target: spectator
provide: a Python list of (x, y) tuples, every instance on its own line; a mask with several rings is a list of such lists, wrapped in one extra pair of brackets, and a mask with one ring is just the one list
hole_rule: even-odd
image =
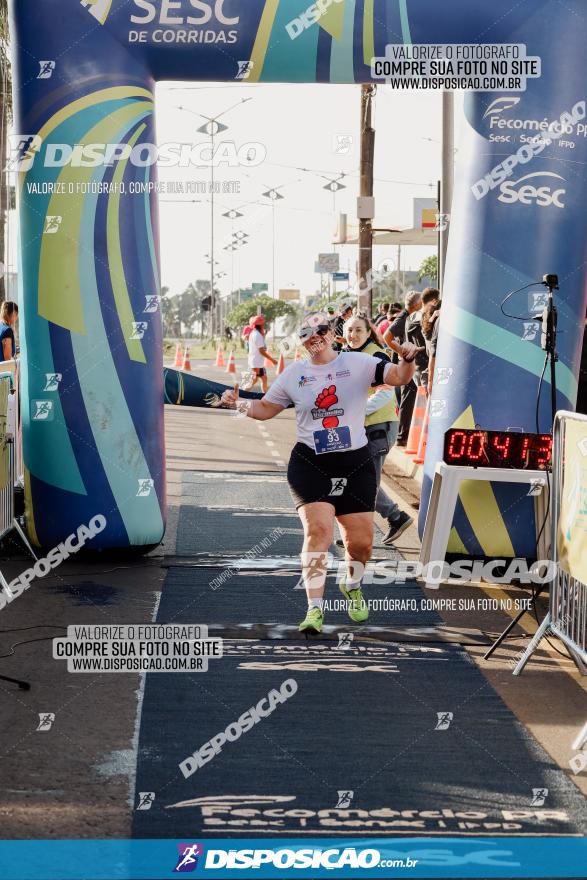
[[(386, 325), (382, 321), (378, 329), (380, 335), (383, 339), (385, 333), (391, 324), (403, 309), (400, 303), (392, 303), (389, 308), (386, 318)], [(401, 387), (397, 385), (394, 389), (395, 396), (397, 401), (397, 406), (399, 407), (401, 399)], [(397, 364), (399, 361), (398, 354), (394, 351), (391, 355), (391, 359), (392, 363)]]
[(441, 301), (429, 301), (422, 311), (422, 333), (424, 337), (428, 359), (427, 391), (429, 395), (431, 394), (435, 365), (440, 313)]
[(0, 327), (1, 355), (0, 360), (5, 361), (13, 359), (16, 353), (16, 346), (14, 333), (13, 329), (18, 318), (18, 305), (12, 301), (4, 301), (1, 306), (0, 311)]
[(251, 317), (249, 324), (244, 326), (241, 335), (242, 344), (248, 347), (248, 340), (253, 328), (251, 323), (253, 319)]
[(385, 314), (382, 320), (374, 323), (374, 325), (379, 335), (382, 336), (386, 331), (390, 325), (391, 322), (387, 314)]
[(267, 371), (264, 365), (264, 359), (266, 358), (276, 366), (277, 361), (270, 355), (265, 346), (265, 338), (266, 334), (265, 321), (263, 315), (257, 315), (251, 319), (251, 331), (248, 342), (249, 348), (248, 365), (249, 369), (253, 376), (252, 382), (242, 386), (246, 390), (250, 390), (260, 378), (263, 393), (267, 393), (268, 387)]
[(430, 287), (426, 287), (422, 293), (422, 302), (424, 306), (432, 302), (440, 303), (441, 298), (440, 291), (436, 288)]
[[(380, 303), (378, 307), (378, 313), (374, 321), (375, 326), (378, 328), (382, 321), (386, 320), (390, 305), (389, 303)], [(381, 332), (379, 328), (377, 332)]]
[[(406, 530), (413, 521), (411, 516), (399, 508), (398, 504), (390, 498), (380, 485), (385, 458), (395, 441), (398, 428), (398, 418), (396, 412), (394, 388), (385, 386), (370, 389), (366, 407), (365, 429), (370, 453), (376, 469), (377, 491), (375, 509), (387, 522), (387, 530), (382, 539), (382, 543), (389, 546)], [(344, 351), (359, 352), (371, 355), (384, 363), (389, 363), (390, 359), (381, 346), (381, 341), (374, 326), (365, 313), (358, 312), (344, 325), (345, 346)]]
[(346, 342), (343, 333), (344, 322), (352, 317), (353, 303), (349, 300), (343, 300), (338, 307), (338, 316), (334, 321), (333, 325), (334, 335), (333, 349), (336, 351), (341, 351)]
[(388, 308), (383, 320), (376, 322), (376, 328), (379, 335), (383, 337), (389, 326), (395, 319), (402, 310), (402, 305), (395, 303), (387, 304)]
[(427, 388), (428, 380), (428, 366), (429, 364), (426, 343), (422, 330), (422, 309), (411, 314), (406, 323), (406, 340), (417, 346), (420, 350), (416, 357), (416, 371), (414, 375), (415, 386), (422, 385)]
[[(408, 341), (406, 330), (408, 319), (422, 308), (422, 294), (417, 291), (411, 291), (405, 295), (404, 307), (383, 335), (384, 342), (389, 345), (394, 339), (401, 344)], [(417, 386), (413, 379), (408, 384), (402, 387), (399, 409), (399, 427), (396, 445), (402, 447), (406, 447), (415, 402)]]

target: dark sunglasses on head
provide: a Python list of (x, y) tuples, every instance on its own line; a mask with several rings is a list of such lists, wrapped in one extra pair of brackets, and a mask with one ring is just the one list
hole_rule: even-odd
[(300, 341), (308, 341), (313, 336), (318, 336), (323, 337), (330, 331), (330, 324), (319, 324), (315, 326), (305, 326), (300, 329), (298, 334)]

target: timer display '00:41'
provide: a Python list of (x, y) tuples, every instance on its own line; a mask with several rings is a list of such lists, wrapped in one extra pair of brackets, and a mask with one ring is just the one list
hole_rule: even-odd
[(552, 455), (552, 436), (548, 434), (541, 434), (501, 431), (484, 431), (477, 429), (459, 429), (453, 428), (445, 433), (444, 460), (447, 464), (463, 466), (537, 470), (545, 470), (550, 466)]

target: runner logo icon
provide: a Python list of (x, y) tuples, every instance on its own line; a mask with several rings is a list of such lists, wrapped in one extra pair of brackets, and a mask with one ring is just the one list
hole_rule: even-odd
[(37, 79), (47, 79), (51, 78), (56, 66), (56, 62), (53, 60), (43, 60), (39, 62), (40, 70), (37, 76)]
[(203, 848), (201, 844), (187, 843), (177, 844), (179, 854), (177, 864), (173, 870), (174, 872), (183, 873), (193, 872), (196, 868), (198, 863), (198, 859), (203, 853)]
[(437, 715), (438, 720), (436, 725), (435, 730), (446, 730), (449, 728), (454, 716), (452, 712), (438, 712)]
[(548, 788), (532, 788), (532, 798), (530, 806), (543, 806), (545, 802), (548, 795)]
[(354, 796), (354, 791), (350, 790), (337, 790), (338, 800), (335, 809), (347, 809), (350, 805)]
[(235, 79), (239, 80), (243, 80), (248, 79), (252, 71), (254, 66), (254, 62), (249, 60), (244, 61), (240, 60), (242, 61), (238, 61), (238, 70)]
[(337, 497), (342, 495), (347, 484), (347, 478), (331, 478), (332, 487), (328, 497), (333, 496)]
[(55, 713), (39, 713), (39, 723), (36, 729), (38, 731), (49, 731), (51, 728), (55, 719)]

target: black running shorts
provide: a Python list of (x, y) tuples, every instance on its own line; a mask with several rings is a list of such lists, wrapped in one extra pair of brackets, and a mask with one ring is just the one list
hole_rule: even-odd
[(297, 443), (292, 450), (287, 473), (288, 483), (296, 508), (312, 502), (325, 502), (333, 505), (337, 516), (353, 513), (374, 511), (377, 488), (376, 470), (369, 449), (368, 445), (355, 450), (317, 454), (305, 444)]

